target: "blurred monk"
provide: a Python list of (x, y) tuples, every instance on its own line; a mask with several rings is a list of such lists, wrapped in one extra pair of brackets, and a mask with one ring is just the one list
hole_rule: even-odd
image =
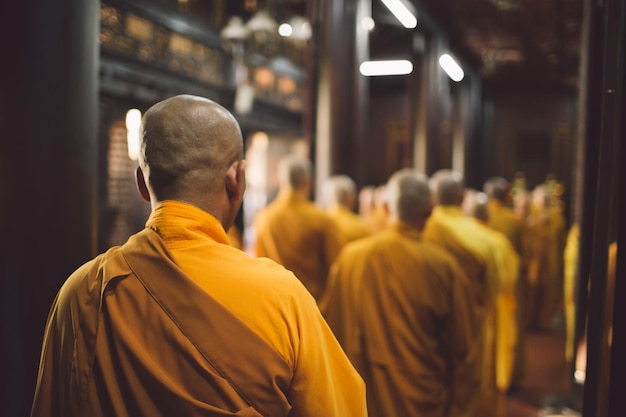
[(423, 240), (421, 232), (431, 211), (431, 198), (426, 176), (410, 169), (404, 169), (393, 175), (388, 182), (387, 193), (390, 226), (380, 233), (348, 244), (333, 264), (327, 288), (320, 306), (325, 317), (350, 358), (366, 381), (369, 416), (378, 417), (404, 416), (437, 417), (454, 417), (473, 416), (480, 384), (479, 360), (475, 346), (476, 325), (474, 299), (469, 281), (452, 257), (436, 245)]
[(486, 222), (488, 227), (505, 235), (513, 246), (519, 257), (519, 275), (515, 289), (515, 295), (518, 336), (516, 345), (515, 364), (511, 383), (514, 388), (519, 386), (525, 373), (524, 338), (526, 327), (528, 287), (523, 249), (525, 234), (525, 223), (523, 218), (511, 208), (513, 201), (512, 195), (513, 185), (505, 178), (496, 176), (488, 179), (483, 186), (483, 190), (489, 199), (487, 208), (488, 214)]
[(481, 325), (480, 336), (476, 339), (480, 345), (482, 365), (481, 382), (481, 413), (493, 416), (496, 412), (498, 393), (496, 382), (493, 326), (486, 325), (495, 315), (496, 295), (509, 278), (498, 255), (494, 256), (500, 250), (488, 229), (465, 215), (462, 210), (462, 206), (465, 188), (462, 175), (456, 171), (441, 170), (434, 173), (430, 180), (435, 206), (424, 230), (424, 238), (437, 244), (453, 256), (467, 275), (472, 285), (478, 308), (477, 312)]
[(336, 175), (328, 178), (323, 185), (324, 203), (325, 210), (335, 223), (339, 234), (343, 244), (370, 235), (372, 232), (368, 224), (359, 216), (354, 212), (357, 196), (355, 183), (348, 175)]
[(499, 391), (504, 393), (508, 391), (513, 381), (517, 355), (524, 353), (517, 347), (520, 343), (520, 338), (517, 309), (517, 284), (519, 277), (519, 257), (510, 241), (506, 235), (487, 226), (491, 212), (489, 211), (488, 198), (486, 194), (474, 191), (466, 193), (464, 201), (465, 214), (475, 220), (491, 237), (493, 241), (493, 256), (497, 261), (500, 273), (500, 284), (495, 293), (495, 309), (486, 311), (485, 325), (493, 329), (487, 332), (490, 341), (494, 347), (494, 357), (496, 385)]
[(530, 210), (526, 225), (529, 230), (527, 247), (528, 255), (528, 278), (530, 286), (528, 317), (530, 329), (541, 331), (550, 330), (553, 326), (553, 320), (563, 307), (563, 257), (567, 235), (565, 228), (565, 221), (559, 206), (554, 203), (545, 185), (540, 183), (533, 191)]
[(278, 170), (279, 192), (275, 200), (257, 214), (254, 225), (256, 234), (254, 253), (256, 257), (268, 257), (294, 272), (318, 302), (324, 289), (330, 265), (341, 249), (342, 243), (335, 224), (325, 212), (309, 200), (312, 187), (312, 167), (309, 160), (298, 155), (290, 154), (280, 160)]
[(78, 268), (66, 281), (54, 301), (46, 327), (38, 379), (31, 416), (77, 417), (246, 416), (336, 416), (366, 416), (365, 386), (322, 317), (313, 298), (294, 275), (273, 261), (254, 259), (229, 244), (227, 234), (242, 203), (245, 181), (241, 131), (234, 117), (223, 107), (205, 98), (182, 95), (155, 104), (143, 116), (137, 185), (143, 198), (151, 203), (152, 212), (143, 230), (132, 236), (122, 247), (115, 247)]

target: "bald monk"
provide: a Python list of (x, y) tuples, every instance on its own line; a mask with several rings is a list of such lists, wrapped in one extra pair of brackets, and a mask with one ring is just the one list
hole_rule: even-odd
[(389, 227), (375, 235), (352, 242), (345, 246), (332, 268), (327, 288), (321, 303), (321, 310), (348, 355), (366, 381), (369, 417), (418, 416), (422, 417), (473, 416), (476, 398), (480, 384), (477, 352), (473, 347), (477, 332), (471, 288), (466, 277), (452, 257), (435, 245), (423, 240), (421, 231), (431, 210), (431, 198), (426, 176), (410, 169), (403, 169), (392, 176), (388, 183), (388, 204), (391, 222)]
[(141, 196), (151, 203), (152, 211), (144, 229), (131, 237), (122, 247), (114, 247), (78, 268), (64, 284), (53, 303), (46, 326), (38, 379), (31, 417), (112, 416), (152, 417), (167, 416), (366, 416), (364, 385), (323, 319), (313, 298), (293, 274), (269, 259), (258, 260), (229, 245), (227, 234), (241, 205), (245, 186), (241, 131), (235, 119), (225, 108), (207, 99), (183, 94), (160, 102), (145, 112), (142, 124), (142, 145), (137, 180)]
[(512, 202), (512, 184), (503, 177), (496, 176), (488, 179), (483, 186), (483, 190), (488, 198), (488, 216), (485, 224), (492, 229), (506, 235), (519, 257), (519, 275), (515, 289), (515, 299), (517, 315), (516, 325), (518, 332), (518, 340), (516, 344), (515, 367), (511, 383), (515, 387), (519, 386), (525, 373), (524, 342), (524, 336), (526, 332), (527, 310), (528, 306), (526, 302), (529, 292), (529, 285), (527, 281), (525, 266), (526, 262), (524, 251), (524, 239), (527, 239), (524, 219), (511, 208)]
[(330, 265), (340, 250), (342, 245), (336, 226), (327, 214), (309, 199), (312, 187), (312, 166), (309, 160), (299, 155), (291, 154), (280, 159), (278, 169), (279, 192), (275, 200), (257, 213), (254, 224), (256, 236), (254, 246), (254, 255), (258, 257), (268, 257), (294, 272), (317, 301), (324, 290)]
[(563, 257), (567, 235), (565, 228), (565, 221), (560, 208), (554, 204), (545, 184), (536, 186), (532, 193), (532, 201), (529, 215), (527, 219), (527, 227), (529, 231), (527, 247), (528, 259), (529, 294), (529, 327), (535, 330), (542, 331), (551, 329), (554, 316), (563, 310)]
[(518, 254), (521, 254), (522, 246), (522, 238), (524, 231), (524, 220), (510, 207), (511, 201), (511, 183), (502, 177), (492, 177), (487, 180), (483, 186), (483, 191), (488, 198), (488, 216), (487, 225), (494, 230), (498, 231), (506, 235)]
[(336, 175), (327, 178), (323, 185), (324, 203), (325, 210), (333, 221), (334, 221), (343, 244), (371, 235), (372, 231), (368, 224), (358, 215), (354, 211), (357, 201), (357, 197), (356, 186), (353, 180), (347, 175)]
[(519, 257), (509, 239), (505, 234), (488, 227), (491, 214), (489, 210), (489, 199), (484, 192), (465, 192), (464, 204), (465, 214), (476, 221), (492, 239), (492, 253), (497, 262), (500, 273), (500, 283), (494, 294), (495, 299), (494, 308), (486, 310), (485, 326), (489, 326), (487, 333), (488, 341), (493, 345), (493, 358), (496, 386), (500, 392), (507, 392), (512, 384), (515, 373), (515, 366), (517, 362), (517, 355), (524, 353), (519, 349), (520, 337), (517, 309), (517, 286), (520, 266)]
[(490, 233), (483, 227), (463, 213), (462, 207), (465, 188), (462, 174), (451, 170), (441, 170), (434, 173), (429, 182), (433, 191), (434, 209), (426, 224), (424, 231), (424, 239), (435, 243), (452, 255), (466, 274), (472, 285), (481, 327), (477, 341), (482, 352), (481, 397), (483, 415), (494, 415), (498, 394), (494, 362), (493, 327), (485, 324), (495, 315), (496, 295), (506, 279), (506, 274), (494, 253), (497, 253), (497, 247)]

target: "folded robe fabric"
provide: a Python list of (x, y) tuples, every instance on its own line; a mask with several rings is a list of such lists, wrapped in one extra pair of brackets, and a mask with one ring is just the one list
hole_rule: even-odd
[(263, 340), (186, 276), (177, 266), (156, 233), (148, 228), (132, 237), (122, 248), (115, 248), (78, 269), (68, 280), (54, 302), (46, 328), (39, 379), (31, 416), (169, 416), (174, 415), (197, 416), (287, 416), (291, 407), (286, 397), (292, 374), (291, 367)]

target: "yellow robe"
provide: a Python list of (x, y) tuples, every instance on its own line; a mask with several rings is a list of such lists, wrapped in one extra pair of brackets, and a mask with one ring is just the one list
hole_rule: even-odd
[[(293, 274), (270, 260), (254, 259), (229, 245), (227, 236), (217, 219), (196, 207), (180, 202), (166, 201), (156, 207), (143, 230), (122, 247), (114, 248), (79, 268), (67, 281), (59, 293), (49, 317), (32, 415), (61, 417), (126, 415), (155, 417), (176, 415), (197, 416), (366, 416), (365, 386), (320, 313), (314, 300)], [(279, 370), (261, 363), (269, 356), (257, 356), (261, 347), (278, 359)], [(216, 323), (206, 305), (219, 306)], [(261, 405), (256, 411), (246, 404)], [(247, 332), (246, 338), (233, 337)], [(224, 322), (237, 325), (224, 328)], [(268, 375), (257, 374), (257, 367)], [(236, 381), (235, 391), (229, 381)], [(230, 344), (219, 347), (227, 339)]]
[(342, 244), (336, 228), (334, 224), (327, 214), (307, 199), (304, 195), (292, 191), (279, 193), (275, 200), (257, 214), (254, 225), (256, 234), (254, 248), (254, 255), (258, 257), (268, 257), (292, 271), (318, 301), (323, 291), (331, 264), (341, 248)]
[(487, 226), (496, 231), (503, 233), (509, 240), (511, 244), (519, 256), (519, 275), (514, 289), (515, 301), (516, 321), (517, 337), (514, 369), (511, 383), (519, 383), (523, 377), (525, 368), (524, 339), (527, 311), (526, 301), (528, 292), (528, 285), (524, 267), (525, 263), (524, 258), (523, 245), (525, 233), (525, 221), (515, 211), (498, 200), (493, 199), (488, 202), (488, 217)]
[(487, 225), (494, 230), (498, 231), (507, 236), (516, 251), (521, 255), (522, 251), (522, 241), (524, 229), (524, 220), (510, 208), (506, 206), (501, 202), (497, 200), (490, 200), (488, 204), (488, 218)]
[[(497, 341), (496, 336), (499, 323), (515, 324), (510, 321), (510, 312), (514, 309), (514, 299), (507, 295), (506, 302), (497, 298), (502, 291), (507, 292), (519, 276), (512, 272), (519, 267), (517, 255), (504, 235), (498, 234), (502, 238), (494, 239), (494, 231), (463, 214), (460, 206), (437, 206), (428, 220), (424, 232), (424, 238), (441, 246), (455, 258), (472, 283), (479, 308), (478, 314), (482, 324), (482, 373), (483, 403), (485, 407), (495, 406), (494, 399), (497, 390), (506, 391), (510, 383), (512, 358), (514, 354), (509, 347), (517, 334), (517, 326), (509, 333), (505, 333), (501, 343)], [(502, 320), (497, 320), (499, 309), (507, 312)], [(511, 356), (506, 355), (502, 356), (503, 352), (510, 352)], [(501, 355), (497, 356), (499, 343)], [(511, 258), (513, 263), (508, 262)]]
[(396, 223), (380, 233), (348, 244), (333, 265), (326, 291), (320, 305), (323, 314), (350, 358), (366, 381), (369, 417), (412, 416), (428, 417), (473, 416), (480, 387), (480, 362), (474, 336), (478, 330), (469, 281), (452, 257), (432, 243), (423, 241), (419, 232), (403, 223)]
[(552, 208), (546, 209), (533, 207), (527, 221), (527, 227), (528, 231), (525, 252), (528, 268), (528, 279), (530, 288), (528, 301), (529, 305), (528, 312), (528, 322), (530, 327), (539, 330), (545, 330), (551, 328), (551, 319), (563, 306), (563, 267), (566, 236), (565, 225), (563, 216), (558, 209)]
[(564, 309), (566, 329), (566, 334), (565, 357), (568, 363), (574, 359), (574, 351), (576, 306), (575, 294), (576, 282), (576, 274), (579, 256), (579, 248), (580, 228), (578, 223), (574, 223), (569, 230), (564, 251)]
[(493, 240), (492, 252), (497, 264), (500, 278), (499, 287), (495, 295), (495, 316), (490, 319), (495, 331), (492, 337), (495, 349), (495, 368), (496, 386), (502, 393), (507, 391), (512, 381), (515, 365), (519, 352), (517, 348), (520, 336), (519, 327), (519, 317), (517, 313), (517, 289), (520, 267), (519, 257), (507, 236), (500, 232), (485, 228), (486, 232), (490, 234)]
[(343, 206), (338, 205), (328, 209), (327, 212), (329, 216), (334, 222), (341, 240), (344, 245), (354, 240), (368, 236), (372, 234), (372, 230), (369, 226), (360, 216)]

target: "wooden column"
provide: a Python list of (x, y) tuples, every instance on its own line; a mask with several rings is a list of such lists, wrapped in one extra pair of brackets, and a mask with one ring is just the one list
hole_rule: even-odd
[(358, 72), (359, 63), (367, 56), (367, 36), (356, 22), (368, 3), (361, 0), (345, 0), (341, 1), (319, 0), (315, 3), (313, 39), (315, 55), (313, 72), (315, 93), (313, 105), (314, 109), (314, 156), (316, 168), (316, 182), (318, 188), (324, 179), (331, 175), (340, 173), (349, 175), (359, 182), (358, 162), (361, 155), (367, 101), (365, 81)]
[(97, 223), (95, 208), (96, 186), (99, 4), (98, 0), (68, 0), (54, 1), (35, 0), (27, 2), (11, 2), (3, 8), (3, 15), (8, 24), (2, 25), (0, 36), (3, 56), (0, 103), (0, 188), (1, 274), (0, 304), (2, 308), (0, 354), (2, 387), (0, 416), (28, 416), (34, 390), (44, 327), (48, 311), (57, 291), (70, 272), (94, 255)]

